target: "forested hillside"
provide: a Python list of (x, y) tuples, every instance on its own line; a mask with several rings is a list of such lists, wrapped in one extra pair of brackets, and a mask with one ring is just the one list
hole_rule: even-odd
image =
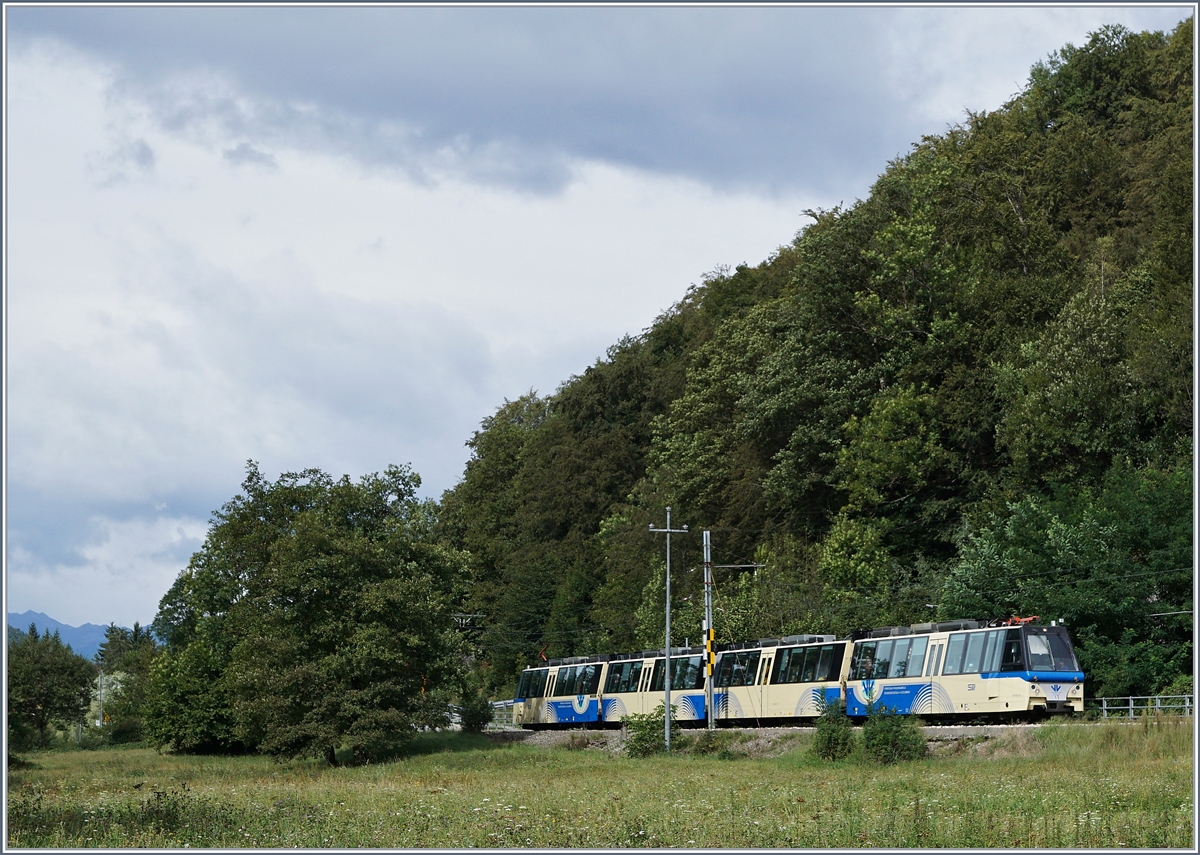
[(1150, 694), (1191, 673), (1191, 616), (1192, 600), (1192, 24), (1187, 21), (1169, 35), (1106, 28), (1034, 67), (1024, 92), (996, 112), (974, 114), (943, 134), (926, 137), (882, 172), (868, 198), (843, 209), (810, 212), (813, 222), (762, 264), (712, 272), (639, 336), (623, 339), (593, 366), (549, 395), (506, 401), (469, 441), (473, 453), (461, 483), (442, 497), (437, 536), (470, 554), (469, 612), (483, 614), (479, 655), (494, 688), (510, 687), (517, 668), (538, 657), (662, 645), (662, 540), (646, 530), (665, 521), (665, 505), (696, 534), (673, 539), (673, 641), (700, 638), (699, 531), (712, 529), (716, 564), (763, 564), (762, 569), (717, 571), (717, 640), (822, 632), (941, 618), (1035, 614), (1067, 623), (1092, 681), (1088, 694)]

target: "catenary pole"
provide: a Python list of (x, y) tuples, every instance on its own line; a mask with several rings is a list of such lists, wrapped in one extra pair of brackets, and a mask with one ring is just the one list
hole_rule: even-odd
[(665, 624), (664, 701), (664, 741), (666, 751), (670, 752), (671, 694), (672, 675), (671, 670), (670, 604), (671, 535), (671, 533), (687, 533), (688, 528), (685, 524), (681, 529), (676, 530), (671, 528), (671, 507), (666, 506), (666, 527), (661, 529), (656, 528), (651, 523), (648, 530), (653, 533), (666, 533)]
[(713, 687), (713, 649), (714, 633), (712, 607), (712, 575), (710, 530), (704, 530), (703, 537), (704, 608), (704, 637), (706, 660), (706, 712), (707, 728), (711, 730), (715, 728), (714, 692)]

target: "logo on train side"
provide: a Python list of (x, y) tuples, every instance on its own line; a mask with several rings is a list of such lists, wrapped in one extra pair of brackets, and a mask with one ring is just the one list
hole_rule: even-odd
[(588, 704), (587, 697), (581, 694), (576, 696), (572, 703), (574, 710), (577, 714), (584, 714), (587, 710)]

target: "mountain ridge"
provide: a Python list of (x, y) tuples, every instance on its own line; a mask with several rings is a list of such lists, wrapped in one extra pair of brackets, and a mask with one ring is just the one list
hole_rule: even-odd
[(39, 632), (53, 632), (57, 630), (62, 641), (69, 646), (75, 653), (89, 659), (93, 658), (105, 640), (106, 626), (86, 623), (81, 626), (74, 626), (63, 623), (43, 613), (30, 610), (22, 613), (7, 613), (8, 626), (23, 633), (27, 631), (30, 624), (36, 625)]

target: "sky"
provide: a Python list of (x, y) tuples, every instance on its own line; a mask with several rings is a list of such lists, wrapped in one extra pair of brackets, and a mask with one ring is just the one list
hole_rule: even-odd
[(546, 395), (602, 357), (622, 336), (639, 334), (712, 270), (764, 261), (809, 221), (802, 212), (862, 200), (887, 163), (975, 112), (997, 109), (1023, 89), (1032, 65), (1105, 24), (1168, 31), (1192, 12), (1187, 6), (930, 6), (926, 7), (129, 7), (5, 6), (5, 593), (8, 612), (39, 611), (67, 624), (152, 622), (160, 600), (205, 537), (213, 510), (238, 493), (249, 459), (269, 477), (310, 467), (354, 477), (410, 463), (432, 499), (459, 481), (480, 421), (528, 390)]

